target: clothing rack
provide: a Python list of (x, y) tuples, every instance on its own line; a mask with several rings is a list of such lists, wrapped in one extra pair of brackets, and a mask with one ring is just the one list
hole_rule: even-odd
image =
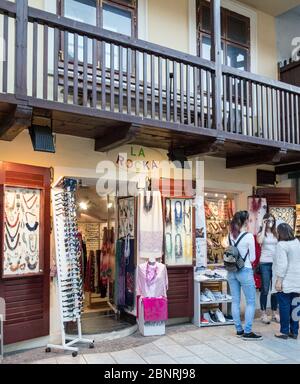
[[(81, 316), (83, 301), (83, 293), (82, 280), (78, 278), (80, 269), (80, 264), (81, 252), (78, 252), (79, 246), (77, 222), (76, 215), (75, 192), (77, 185), (77, 181), (70, 179), (63, 179), (63, 188), (58, 188), (52, 189), (53, 223), (54, 228), (58, 290), (58, 297), (60, 312), (61, 337), (62, 341), (60, 345), (48, 344), (46, 350), (47, 353), (54, 349), (72, 351), (72, 356), (76, 357), (79, 349), (73, 345), (80, 343), (84, 343), (89, 344), (90, 349), (94, 347), (94, 340), (86, 339), (82, 337)], [(66, 335), (65, 328), (65, 324), (72, 321), (77, 323), (77, 335), (73, 336)]]

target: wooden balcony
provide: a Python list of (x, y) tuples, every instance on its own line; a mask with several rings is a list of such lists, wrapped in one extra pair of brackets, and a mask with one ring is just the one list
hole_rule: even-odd
[(300, 160), (300, 88), (228, 67), (190, 55), (143, 41), (131, 39), (121, 35), (28, 7), (26, 0), (20, 0), (15, 4), (4, 0), (0, 0), (0, 25), (6, 44), (0, 77), (0, 139), (12, 141), (21, 130), (32, 125), (51, 125), (54, 132), (95, 139), (95, 150), (106, 151), (126, 143), (132, 143), (161, 148), (184, 148), (186, 155), (208, 154), (227, 158), (227, 167), (266, 163), (275, 164), (296, 162)]

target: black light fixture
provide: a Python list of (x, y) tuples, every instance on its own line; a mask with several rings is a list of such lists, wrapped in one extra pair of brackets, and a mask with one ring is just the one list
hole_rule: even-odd
[[(170, 148), (168, 154), (167, 154), (169, 161), (173, 162), (174, 164), (177, 168), (181, 168), (190, 169), (187, 156), (186, 157), (184, 148)], [(177, 166), (180, 164), (180, 167)]]
[(50, 153), (54, 153), (56, 152), (54, 140), (54, 136), (51, 127), (45, 126), (33, 125), (29, 128), (29, 132), (31, 139), (34, 151), (45, 152)]

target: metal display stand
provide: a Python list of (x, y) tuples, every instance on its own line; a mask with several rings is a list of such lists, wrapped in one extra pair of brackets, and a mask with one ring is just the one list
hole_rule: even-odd
[[(193, 322), (195, 326), (200, 327), (212, 327), (230, 325), (234, 325), (233, 321), (228, 321), (225, 323), (209, 323), (207, 324), (201, 323), (202, 311), (203, 307), (216, 306), (222, 306), (226, 307), (226, 312), (227, 316), (231, 311), (232, 300), (222, 300), (206, 302), (201, 302), (201, 293), (203, 290), (203, 284), (207, 288), (209, 285), (221, 283), (222, 285), (222, 292), (228, 294), (230, 291), (228, 281), (225, 279), (214, 279), (201, 281), (196, 279), (194, 281), (194, 318)], [(226, 285), (226, 289), (224, 292), (224, 285)]]
[[(78, 232), (76, 215), (75, 192), (77, 184), (76, 180), (64, 179), (62, 188), (53, 188), (52, 193), (53, 219), (55, 242), (57, 273), (59, 309), (60, 307), (62, 345), (48, 344), (45, 352), (51, 352), (51, 348), (62, 350), (72, 351), (72, 356), (76, 357), (79, 349), (73, 345), (79, 343), (88, 343), (90, 348), (94, 348), (94, 340), (86, 339), (82, 337), (81, 316), (83, 305), (83, 285), (81, 275), (81, 265), (80, 261), (81, 255), (79, 248)], [(78, 331), (76, 336), (67, 336), (65, 330), (65, 324), (68, 322), (76, 322)]]
[(4, 355), (3, 336), (4, 338), (3, 333), (4, 335), (3, 328), (3, 317), (4, 316), (0, 315), (0, 362), (3, 359)]

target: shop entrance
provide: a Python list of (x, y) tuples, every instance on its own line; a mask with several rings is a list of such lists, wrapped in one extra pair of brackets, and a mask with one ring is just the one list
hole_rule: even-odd
[[(116, 202), (114, 196), (98, 196), (96, 189), (96, 179), (79, 179), (76, 195), (77, 217), (79, 235), (82, 251), (82, 275), (84, 291), (84, 307), (82, 317), (82, 325), (83, 335), (96, 334), (120, 331), (132, 325), (121, 316), (117, 308), (115, 287), (116, 277), (116, 251), (115, 246), (116, 220)], [(69, 332), (73, 333), (72, 324), (70, 324)]]

